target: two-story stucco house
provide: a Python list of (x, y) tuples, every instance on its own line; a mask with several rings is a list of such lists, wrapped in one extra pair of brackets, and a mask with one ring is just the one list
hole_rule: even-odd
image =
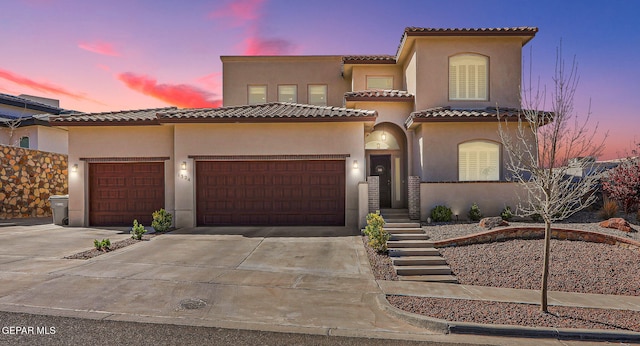
[(130, 224), (135, 217), (149, 223), (151, 211), (163, 207), (175, 215), (176, 227), (203, 225), (361, 225), (367, 212), (380, 208), (408, 208), (412, 218), (425, 220), (432, 206), (448, 204), (461, 219), (475, 201), (486, 214), (495, 214), (514, 201), (515, 183), (506, 182), (505, 155), (499, 139), (497, 116), (518, 117), (522, 47), (538, 32), (535, 27), (491, 29), (446, 29), (406, 28), (395, 55), (363, 56), (223, 56), (223, 107), (215, 109), (156, 109), (62, 116), (52, 120), (52, 124), (69, 129), (69, 161), (70, 225)]

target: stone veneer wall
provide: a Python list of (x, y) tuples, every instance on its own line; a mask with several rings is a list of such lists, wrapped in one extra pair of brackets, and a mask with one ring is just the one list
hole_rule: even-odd
[[(454, 238), (434, 242), (434, 247), (438, 248), (488, 243), (513, 239), (540, 239), (544, 238), (545, 229), (542, 227), (510, 227)], [(602, 243), (632, 249), (640, 250), (640, 242), (630, 239), (608, 234), (578, 230), (551, 228), (551, 238), (562, 240), (569, 240)]]
[(0, 145), (0, 202), (0, 219), (51, 216), (51, 208), (48, 199), (51, 195), (61, 195), (68, 194), (68, 159), (67, 155)]

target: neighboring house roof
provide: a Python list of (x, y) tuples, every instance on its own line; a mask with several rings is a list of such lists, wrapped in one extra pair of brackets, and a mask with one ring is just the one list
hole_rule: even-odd
[(236, 106), (216, 108), (190, 109), (165, 108), (89, 114), (75, 114), (52, 118), (52, 124), (60, 126), (79, 125), (132, 125), (170, 123), (200, 123), (213, 122), (217, 123), (234, 122), (276, 122), (299, 121), (362, 121), (373, 120), (377, 115), (377, 111), (349, 109), (348, 108), (287, 103), (266, 103), (268, 104)]
[(345, 93), (345, 100), (348, 101), (414, 101), (414, 95), (406, 91), (400, 90), (365, 90), (363, 91), (357, 91), (349, 92)]
[(13, 95), (5, 94), (0, 93), (0, 104), (4, 104), (15, 107), (24, 108), (41, 112), (53, 114), (63, 114), (71, 111), (69, 111), (62, 108), (56, 107), (29, 99)]
[(0, 126), (9, 126), (9, 124), (13, 122), (17, 127), (27, 126), (34, 125), (38, 125), (49, 126), (49, 120), (50, 114), (44, 113), (46, 114), (41, 114), (29, 115), (21, 117), (18, 117), (10, 115), (6, 115), (0, 114)]
[(496, 121), (499, 113), (500, 117), (516, 118), (522, 115), (522, 110), (514, 108), (502, 108), (490, 107), (479, 109), (456, 109), (446, 106), (448, 107), (436, 107), (414, 112), (413, 111), (405, 122), (405, 125), (408, 129), (412, 124), (420, 122), (431, 122), (476, 121)]

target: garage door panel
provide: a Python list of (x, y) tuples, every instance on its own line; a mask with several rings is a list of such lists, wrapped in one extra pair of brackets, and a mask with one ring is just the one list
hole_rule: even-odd
[(196, 185), (197, 221), (199, 225), (344, 225), (345, 173), (345, 162), (340, 160), (328, 161), (257, 161), (207, 162), (201, 161), (196, 163)]
[(150, 163), (90, 163), (89, 168), (89, 225), (103, 226), (120, 225), (131, 225), (134, 218), (146, 225), (150, 225), (153, 211), (164, 207), (164, 162), (152, 162)]

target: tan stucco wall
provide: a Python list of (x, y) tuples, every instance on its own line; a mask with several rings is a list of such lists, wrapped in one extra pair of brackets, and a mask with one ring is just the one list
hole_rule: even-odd
[[(135, 157), (173, 157), (173, 126), (164, 125), (162, 126), (87, 126), (69, 127), (69, 167), (78, 164), (78, 172), (69, 172), (69, 225), (74, 226), (88, 226), (88, 163), (79, 158), (95, 158), (116, 157), (120, 158)], [(168, 159), (165, 163), (165, 210), (174, 213), (174, 162)]]
[(467, 183), (421, 183), (420, 187), (421, 207), (421, 220), (425, 222), (430, 215), (432, 208), (438, 205), (444, 205), (450, 207), (453, 213), (453, 219), (457, 213), (460, 220), (468, 220), (467, 215), (472, 204), (477, 203), (481, 211), (485, 217), (492, 216), (499, 216), (502, 210), (506, 206), (510, 206), (512, 210), (515, 210), (518, 204), (518, 192), (521, 196), (525, 196), (522, 186), (516, 183), (506, 182), (469, 182)]
[[(515, 37), (511, 38), (507, 37), (425, 37), (416, 40), (415, 45), (416, 54), (415, 61), (416, 66), (412, 68), (413, 60), (408, 58), (404, 68), (407, 73), (408, 86), (410, 90), (413, 83), (410, 79), (409, 74), (415, 71), (417, 77), (415, 90), (416, 98), (416, 109), (418, 110), (447, 105), (458, 108), (472, 108), (492, 106), (511, 107), (519, 107), (519, 100), (521, 73), (521, 53), (522, 43), (521, 38)], [(448, 101), (448, 57), (462, 53), (474, 53), (489, 56), (489, 101)]]
[(257, 57), (225, 56), (221, 58), (223, 65), (223, 106), (244, 105), (248, 103), (248, 85), (267, 85), (267, 102), (278, 102), (278, 85), (289, 84), (297, 84), (297, 103), (308, 104), (307, 89), (309, 84), (326, 84), (328, 88), (328, 105), (335, 106), (342, 106), (344, 93), (350, 90), (350, 81), (344, 79), (341, 74), (342, 56), (263, 56)]
[(40, 126), (36, 126), (38, 131), (37, 134), (37, 148), (38, 150), (64, 154), (68, 153), (68, 133), (65, 129), (57, 127)]
[(404, 81), (401, 68), (397, 65), (377, 65), (357, 66), (357, 65), (353, 67), (352, 74), (352, 90), (355, 91), (366, 90), (366, 82), (367, 76), (393, 76), (393, 85), (392, 89), (402, 90)]
[[(345, 163), (346, 175), (346, 225), (355, 227), (358, 223), (358, 183), (365, 180), (364, 169), (365, 156), (364, 149), (364, 127), (362, 123), (349, 122), (341, 123), (320, 123), (276, 124), (272, 123), (258, 124), (176, 124), (175, 129), (175, 159), (176, 171), (181, 162), (185, 161), (189, 164), (184, 178), (175, 179), (176, 203), (176, 225), (180, 227), (195, 226), (195, 191), (194, 160), (187, 157), (191, 155), (277, 155), (330, 154), (350, 154)], [(352, 169), (354, 159), (360, 164), (358, 169)]]
[[(423, 123), (414, 131), (419, 132), (415, 137), (417, 141), (422, 137), (423, 145), (421, 161), (419, 154), (414, 154), (416, 165), (422, 166), (415, 173), (421, 172), (421, 180), (428, 182), (447, 182), (458, 181), (458, 144), (473, 140), (487, 140), (502, 143), (498, 132), (498, 120), (489, 122), (443, 123)], [(503, 148), (501, 152), (501, 161), (503, 165), (500, 174), (502, 180), (507, 173), (504, 166), (507, 154)], [(517, 127), (517, 123), (513, 122), (508, 125), (513, 132)]]

